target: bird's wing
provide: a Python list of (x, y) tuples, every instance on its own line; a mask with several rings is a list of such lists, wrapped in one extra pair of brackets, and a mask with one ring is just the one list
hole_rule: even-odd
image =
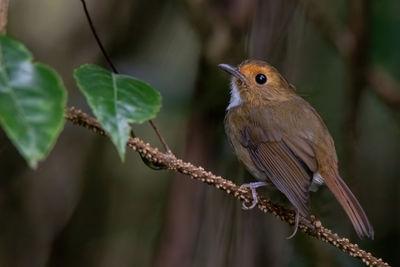
[(309, 212), (309, 189), (311, 182), (313, 173), (317, 168), (317, 163), (315, 159), (315, 155), (311, 145), (306, 139), (300, 136), (292, 137), (288, 137), (278, 131), (266, 131), (259, 126), (260, 124), (253, 125), (244, 127), (241, 132), (242, 140), (242, 145), (247, 148), (251, 158), (257, 168), (266, 174), (271, 181), (289, 200), (302, 216), (307, 216)]

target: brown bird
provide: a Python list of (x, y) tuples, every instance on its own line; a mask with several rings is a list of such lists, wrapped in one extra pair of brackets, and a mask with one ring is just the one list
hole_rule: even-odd
[(253, 204), (249, 207), (243, 204), (243, 208), (252, 208), (257, 204), (256, 188), (271, 183), (288, 198), (296, 212), (296, 221), (295, 230), (291, 237), (296, 233), (300, 216), (307, 217), (310, 211), (309, 198), (309, 192), (314, 191), (320, 185), (325, 183), (344, 209), (351, 221), (359, 238), (368, 237), (373, 238), (374, 230), (359, 202), (339, 175), (338, 162), (333, 140), (322, 119), (311, 105), (295, 93), (295, 88), (283, 78), (275, 68), (265, 62), (257, 60), (246, 60), (236, 67), (221, 63), (219, 67), (232, 75), (231, 84), (231, 97), (225, 120), (225, 129), (236, 155), (249, 171), (259, 182), (242, 185), (251, 188), (253, 196)]

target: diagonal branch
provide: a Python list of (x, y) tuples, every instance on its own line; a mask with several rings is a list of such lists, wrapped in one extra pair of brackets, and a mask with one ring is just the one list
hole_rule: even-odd
[[(189, 176), (193, 179), (206, 183), (222, 190), (240, 200), (249, 203), (253, 200), (249, 189), (241, 187), (228, 180), (216, 175), (190, 163), (177, 158), (172, 154), (160, 152), (157, 148), (152, 147), (139, 138), (134, 138), (130, 138), (127, 145), (133, 150), (139, 153), (141, 157), (146, 159), (150, 162), (165, 169), (172, 170)], [(346, 238), (341, 237), (327, 228), (323, 227), (320, 221), (315, 218), (315, 216), (311, 216), (311, 221), (305, 218), (301, 218), (299, 228), (306, 234), (336, 247), (350, 256), (361, 259), (367, 266), (390, 266), (382, 260), (375, 257), (371, 254), (359, 248), (357, 244), (353, 244)], [(74, 124), (81, 126), (101, 135), (107, 135), (95, 118), (92, 117), (77, 109), (72, 107), (67, 110), (66, 118)], [(294, 211), (273, 203), (265, 198), (258, 196), (258, 208), (266, 213), (270, 213), (290, 225), (294, 225), (295, 219), (295, 215)]]

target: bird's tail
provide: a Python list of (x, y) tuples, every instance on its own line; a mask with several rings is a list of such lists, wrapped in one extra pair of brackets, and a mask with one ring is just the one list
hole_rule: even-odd
[(338, 174), (333, 177), (326, 177), (325, 182), (328, 187), (334, 195), (344, 209), (352, 223), (359, 238), (368, 237), (372, 239), (374, 238), (374, 230), (365, 213), (359, 202), (339, 175)]

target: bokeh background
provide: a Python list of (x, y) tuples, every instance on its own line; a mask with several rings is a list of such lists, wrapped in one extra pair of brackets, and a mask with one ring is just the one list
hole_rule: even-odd
[[(120, 71), (149, 82), (163, 94), (163, 108), (155, 120), (176, 155), (239, 183), (252, 180), (236, 161), (227, 142), (223, 128), (223, 118), (229, 99), (228, 76), (217, 68), (218, 63), (237, 64), (247, 58), (263, 59), (276, 66), (308, 101), (319, 111), (335, 139), (342, 175), (365, 209), (375, 229), (375, 240), (358, 240), (347, 217), (326, 187), (312, 195), (313, 212), (329, 227), (395, 266), (400, 266), (400, 120), (400, 2), (396, 0), (341, 0), (337, 1), (295, 0), (234, 0), (230, 1), (192, 0), (86, 0), (100, 36)], [(137, 154), (130, 150), (125, 163), (121, 163), (111, 141), (68, 123), (50, 155), (35, 171), (29, 168), (1, 130), (0, 133), (0, 266), (100, 266), (156, 266), (362, 266), (361, 262), (299, 232), (292, 240), (286, 240), (292, 229), (284, 223), (257, 210), (243, 211), (239, 202), (214, 188), (168, 171), (154, 171), (145, 166)], [(77, 89), (72, 76), (73, 69), (88, 62), (106, 65), (86, 22), (80, 1), (12, 0), (10, 4), (8, 34), (25, 43), (37, 59), (53, 67), (61, 74), (69, 93), (69, 105), (89, 111), (83, 96)], [(137, 135), (156, 146), (160, 145), (149, 125), (134, 125)], [(270, 190), (266, 193), (276, 201), (281, 201), (280, 195)]]

